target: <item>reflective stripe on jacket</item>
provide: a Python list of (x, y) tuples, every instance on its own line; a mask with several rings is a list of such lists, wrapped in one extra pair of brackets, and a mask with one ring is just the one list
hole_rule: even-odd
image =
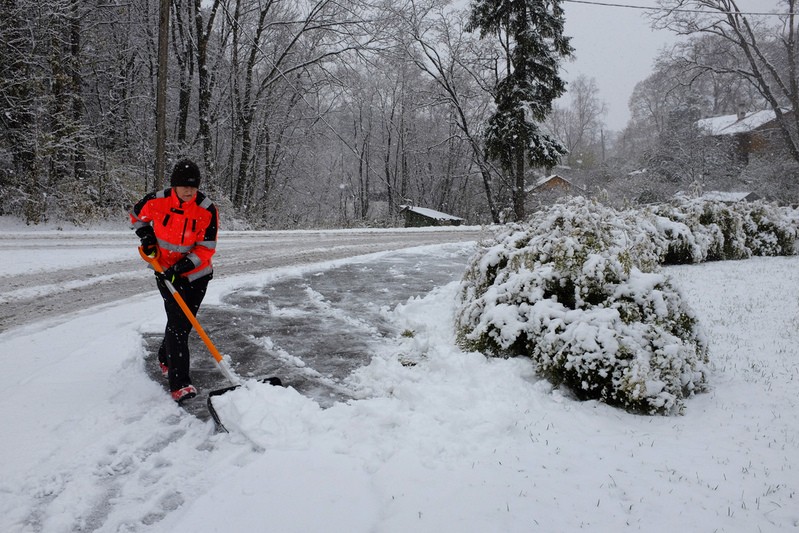
[(160, 251), (160, 263), (165, 270), (187, 256), (194, 264), (195, 268), (183, 275), (192, 281), (213, 272), (211, 259), (216, 250), (218, 226), (218, 214), (215, 206), (203, 193), (198, 191), (194, 198), (187, 202), (181, 201), (170, 187), (161, 191), (149, 193), (133, 207), (130, 216), (134, 231), (148, 224), (153, 227)]

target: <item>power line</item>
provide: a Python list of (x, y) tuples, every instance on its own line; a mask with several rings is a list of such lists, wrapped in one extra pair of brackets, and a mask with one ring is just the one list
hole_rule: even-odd
[[(666, 12), (690, 13), (701, 14), (708, 14), (727, 13), (725, 12), (714, 12), (705, 10), (682, 8), (670, 8), (642, 6), (614, 3), (585, 0), (563, 0), (564, 2), (599, 6), (604, 7), (613, 7), (631, 9)], [(741, 15), (764, 16), (789, 16), (794, 14), (792, 13), (755, 12), (732, 11), (729, 14)]]

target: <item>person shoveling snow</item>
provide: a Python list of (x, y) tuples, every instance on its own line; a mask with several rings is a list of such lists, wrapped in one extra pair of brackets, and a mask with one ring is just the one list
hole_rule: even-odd
[[(213, 202), (199, 190), (201, 178), (199, 169), (193, 161), (186, 159), (177, 163), (172, 171), (169, 188), (147, 194), (133, 207), (130, 217), (134, 230), (140, 239), (143, 258), (156, 258), (163, 270), (155, 268), (157, 286), (163, 298), (167, 319), (163, 340), (158, 352), (158, 360), (162, 374), (168, 379), (172, 398), (179, 403), (196, 396), (197, 391), (191, 380), (188, 337), (192, 327), (191, 317), (179, 305), (182, 298), (192, 316), (196, 315), (205, 296), (208, 284), (213, 276), (212, 257), (216, 250), (218, 227), (218, 214)], [(177, 296), (172, 296), (177, 289)]]

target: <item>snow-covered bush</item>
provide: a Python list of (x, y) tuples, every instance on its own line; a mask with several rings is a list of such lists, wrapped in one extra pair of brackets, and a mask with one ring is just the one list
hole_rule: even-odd
[(694, 262), (748, 258), (751, 254), (746, 245), (746, 236), (743, 229), (743, 219), (723, 202), (689, 198), (680, 195), (672, 204), (659, 207), (659, 214), (666, 217), (684, 224), (689, 228), (693, 235), (693, 240), (699, 248), (699, 253), (694, 255), (699, 260)]
[(797, 240), (799, 240), (799, 208), (792, 206), (789, 206), (780, 208), (780, 214), (783, 221), (788, 224), (788, 231), (794, 236), (793, 253), (794, 254), (798, 253), (797, 246)]
[(796, 252), (794, 245), (797, 235), (796, 227), (783, 209), (760, 202), (736, 204), (736, 209), (741, 215), (743, 219), (743, 226), (746, 237), (746, 247), (751, 251), (752, 255), (761, 256), (773, 256), (792, 255)]
[(664, 264), (696, 263), (705, 261), (745, 259), (755, 255), (793, 255), (796, 227), (782, 208), (760, 201), (728, 204), (718, 201), (678, 197), (673, 203), (657, 206), (653, 212), (656, 217), (666, 218), (674, 224), (656, 223), (668, 244), (663, 259)]
[(457, 327), (461, 345), (499, 356), (529, 355), (540, 373), (554, 382), (568, 386), (582, 399), (598, 399), (636, 412), (665, 414), (680, 409), (684, 398), (705, 387), (707, 358), (705, 342), (697, 330), (696, 319), (664, 276), (656, 271), (664, 253), (664, 243), (655, 217), (636, 211), (619, 212), (578, 197), (535, 216), (528, 224), (513, 226), (473, 257), (461, 285)]
[(713, 237), (702, 232), (695, 234), (686, 223), (686, 215), (675, 208), (667, 205), (662, 205), (648, 211), (658, 232), (657, 238), (661, 251), (661, 263), (668, 265), (691, 264), (705, 261), (707, 257), (707, 250)]

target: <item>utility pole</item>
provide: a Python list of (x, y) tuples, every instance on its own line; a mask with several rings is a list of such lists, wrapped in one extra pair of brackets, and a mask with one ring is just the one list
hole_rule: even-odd
[(170, 0), (160, 0), (159, 25), (158, 60), (157, 88), (156, 101), (156, 158), (154, 182), (154, 188), (157, 190), (162, 188), (165, 168), (165, 118), (167, 75), (168, 40)]
[(605, 143), (604, 128), (600, 129), (601, 144), (601, 148), (602, 158), (601, 159), (603, 163), (604, 163), (606, 159), (605, 150)]

